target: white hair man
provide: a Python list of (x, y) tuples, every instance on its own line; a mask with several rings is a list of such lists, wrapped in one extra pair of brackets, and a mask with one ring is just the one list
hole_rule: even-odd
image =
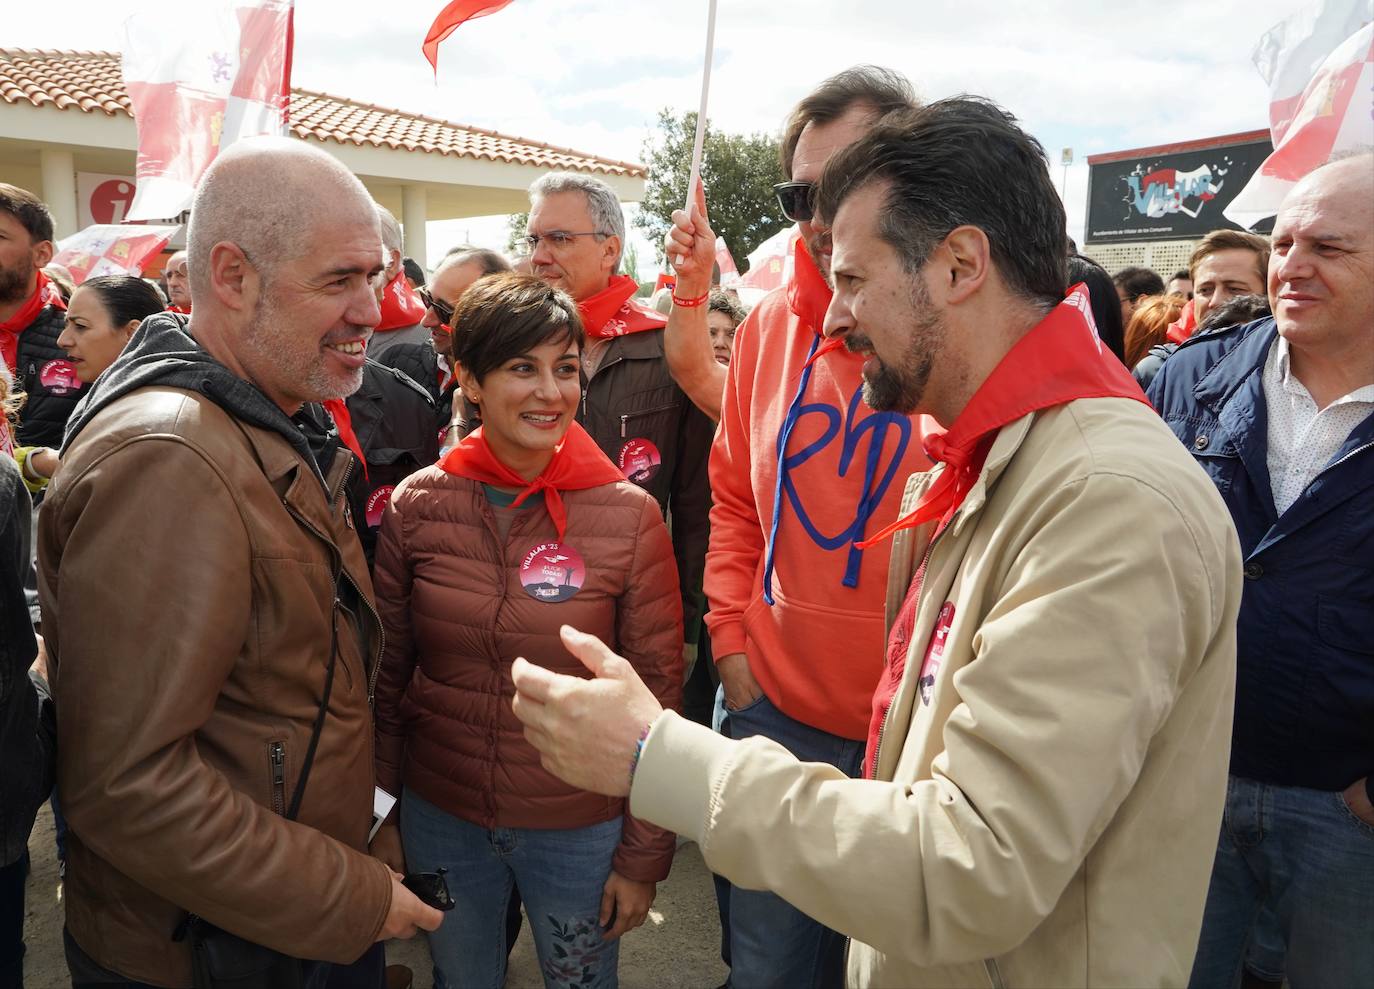
[(377, 287), (381, 316), (369, 345), (368, 356), (377, 360), (390, 348), (400, 345), (427, 342), (429, 335), (428, 328), (422, 325), (425, 315), (425, 304), (405, 276), (402, 251), (403, 243), (402, 230), (394, 215), (378, 203), (375, 208), (378, 216), (386, 265)]
[(189, 268), (196, 308), (188, 327), (176, 316), (154, 316), (94, 389), (69, 428), (63, 464), (40, 522), (40, 591), (60, 710), (58, 789), (70, 825), (65, 893), (68, 960), (74, 984), (192, 985), (192, 944), (170, 937), (190, 916), (299, 959), (305, 981), (323, 984), (320, 968), (358, 964), (361, 983), (381, 981), (380, 941), (438, 926), (440, 915), (420, 902), (367, 847), (373, 788), (369, 687), (382, 639), (368, 574), (342, 490), (352, 460), (318, 405), (359, 388), (367, 342), (379, 315), (374, 283), (384, 269), (376, 213), (362, 185), (330, 156), (294, 140), (258, 139), (228, 148), (208, 170), (196, 195), (189, 236)]

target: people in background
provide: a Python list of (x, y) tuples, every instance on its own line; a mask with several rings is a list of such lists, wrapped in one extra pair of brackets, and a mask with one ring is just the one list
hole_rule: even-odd
[(1112, 278), (1120, 302), (1121, 322), (1124, 327), (1129, 322), (1140, 299), (1163, 294), (1165, 290), (1164, 281), (1155, 271), (1142, 266), (1128, 266), (1118, 271)]

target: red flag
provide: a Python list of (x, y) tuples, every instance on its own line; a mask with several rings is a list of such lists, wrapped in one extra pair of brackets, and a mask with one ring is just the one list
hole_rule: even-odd
[(422, 47), (423, 53), (434, 69), (437, 77), (437, 62), (438, 46), (458, 27), (467, 21), (497, 12), (509, 4), (512, 0), (453, 0), (444, 7), (429, 29)]

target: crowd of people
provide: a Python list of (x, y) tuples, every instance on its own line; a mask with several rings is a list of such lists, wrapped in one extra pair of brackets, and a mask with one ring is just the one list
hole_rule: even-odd
[(1269, 235), (1214, 230), (1172, 278), (1138, 266), (1111, 273), (1072, 247), (1042, 147), (1002, 108), (975, 97), (920, 103), (901, 74), (864, 65), (822, 81), (783, 122), (778, 210), (800, 230), (791, 280), (748, 309), (719, 280), (706, 197), (675, 215), (664, 245), (676, 284), (649, 300), (622, 266), (625, 214), (610, 187), (582, 173), (549, 173), (533, 183), (522, 257), (458, 244), (429, 273), (404, 256), (401, 226), (336, 159), (299, 141), (255, 139), (222, 151), (198, 187), (185, 248), (166, 259), (162, 282), (111, 275), (73, 285), (54, 267), (50, 211), (26, 189), (0, 185), (0, 985), (22, 986), (27, 845), (38, 808), (51, 799), (63, 864), (66, 956), (73, 986), (400, 986), (411, 974), (385, 965), (385, 941), (426, 934), (436, 986), (502, 986), (515, 936), (528, 924), (546, 987), (616, 986), (619, 939), (643, 924), (682, 837), (696, 842), (714, 876), (728, 986), (1349, 986), (1374, 983), (1374, 527), (1363, 496), (1374, 489), (1374, 150), (1323, 165), (1296, 184)]

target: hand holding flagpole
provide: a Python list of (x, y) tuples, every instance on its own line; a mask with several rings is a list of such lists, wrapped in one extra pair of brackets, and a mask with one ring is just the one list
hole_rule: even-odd
[[(699, 184), (709, 97), (710, 77), (712, 67), (717, 0), (708, 0), (708, 17), (701, 89), (692, 157), (684, 209), (690, 217), (696, 195), (695, 191)], [(684, 260), (684, 255), (677, 255), (674, 265)]]

